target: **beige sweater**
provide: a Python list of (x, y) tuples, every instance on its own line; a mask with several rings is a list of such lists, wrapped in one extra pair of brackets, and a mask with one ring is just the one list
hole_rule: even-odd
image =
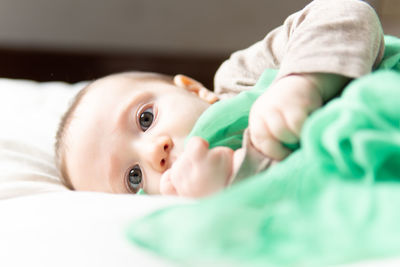
[[(283, 25), (270, 32), (265, 38), (246, 49), (233, 53), (230, 58), (223, 63), (215, 75), (215, 92), (222, 98), (232, 97), (242, 91), (251, 89), (266, 68), (279, 69), (277, 78), (296, 73), (329, 73), (342, 75), (351, 78), (356, 78), (368, 73), (380, 63), (384, 50), (383, 31), (378, 17), (373, 9), (367, 4), (359, 0), (315, 0), (302, 10), (288, 17)], [(249, 137), (248, 130), (246, 130), (243, 140), (242, 152), (239, 156), (240, 167), (234, 173), (231, 181), (235, 183), (270, 166), (273, 160), (265, 157), (252, 146)], [(329, 86), (323, 88), (328, 91)]]
[(268, 68), (279, 69), (278, 78), (293, 73), (310, 73), (317, 72), (339, 74), (351, 78), (359, 77), (368, 73), (381, 61), (384, 49), (383, 31), (378, 17), (372, 7), (360, 0), (314, 0), (302, 10), (289, 16), (285, 21), (283, 25), (270, 32), (264, 39), (243, 50), (233, 53), (230, 58), (223, 63), (215, 75), (215, 92), (222, 98), (230, 97), (244, 90), (250, 89), (257, 81), (262, 72)]

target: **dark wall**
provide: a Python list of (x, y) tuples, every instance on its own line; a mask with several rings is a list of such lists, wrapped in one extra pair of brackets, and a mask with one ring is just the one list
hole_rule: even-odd
[(0, 64), (0, 77), (26, 79), (30, 79), (40, 81), (64, 81), (72, 83), (84, 80), (91, 80), (112, 73), (131, 70), (150, 71), (173, 75), (178, 74), (185, 74), (197, 79), (209, 88), (212, 88), (213, 78), (215, 72), (219, 66), (228, 55), (212, 56), (205, 56), (197, 55), (193, 56), (185, 55), (161, 54), (151, 53), (87, 53), (51, 51), (47, 51), (20, 49), (0, 49), (0, 57), (2, 64)]

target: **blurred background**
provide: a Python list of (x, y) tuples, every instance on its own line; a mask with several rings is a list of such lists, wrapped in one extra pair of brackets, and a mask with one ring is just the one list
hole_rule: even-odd
[[(183, 73), (195, 77), (211, 88), (214, 73), (220, 64), (234, 51), (245, 48), (264, 37), (267, 32), (280, 25), (287, 16), (305, 6), (311, 0), (203, 0), (199, 1), (185, 0), (6, 0), (0, 0), (0, 77), (31, 79), (41, 81), (59, 80), (69, 82), (93, 79), (110, 73), (129, 70), (154, 71), (169, 74)], [(400, 36), (400, 0), (370, 0), (370, 4), (374, 7), (381, 18), (385, 33)]]

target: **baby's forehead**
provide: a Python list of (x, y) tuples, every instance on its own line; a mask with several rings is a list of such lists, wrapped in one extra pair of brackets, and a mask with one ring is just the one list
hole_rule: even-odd
[(145, 73), (127, 72), (125, 73), (120, 73), (107, 76), (99, 79), (91, 83), (89, 86), (88, 94), (96, 95), (97, 94), (110, 94), (110, 95), (123, 93), (132, 92), (132, 90), (140, 90), (145, 88), (149, 88), (156, 87), (160, 84), (172, 84), (172, 78), (168, 76), (163, 75), (154, 73)]
[(162, 91), (163, 85), (167, 83), (171, 84), (170, 80), (156, 74), (119, 73), (107, 76), (94, 81), (87, 86), (87, 91), (81, 100), (76, 110), (76, 117), (81, 117), (82, 113), (87, 114), (92, 114), (88, 117), (94, 117), (100, 109), (111, 109), (120, 104), (128, 97), (131, 99), (137, 92), (148, 91), (156, 94)]
[(107, 76), (94, 81), (90, 84), (88, 86), (88, 94), (93, 94), (98, 93), (99, 90), (101, 94), (105, 89), (108, 93), (112, 93), (116, 91), (120, 86), (122, 86), (127, 83), (138, 83), (141, 81), (125, 74), (115, 74), (113, 75)]

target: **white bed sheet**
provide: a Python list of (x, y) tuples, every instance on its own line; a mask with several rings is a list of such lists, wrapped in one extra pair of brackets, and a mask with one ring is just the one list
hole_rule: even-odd
[(135, 218), (158, 208), (180, 202), (186, 202), (186, 200), (177, 198), (122, 195), (70, 191), (61, 184), (53, 159), (54, 155), (53, 148), (57, 126), (62, 115), (74, 95), (86, 83), (70, 84), (58, 82), (41, 83), (23, 80), (0, 79), (0, 215), (0, 266), (163, 266), (168, 266), (168, 263), (129, 243), (124, 232), (126, 225)]
[[(87, 192), (73, 192), (64, 187), (61, 183), (53, 161), (54, 154), (53, 150), (54, 138), (58, 123), (70, 100), (85, 83), (69, 84), (58, 82), (39, 83), (24, 80), (0, 79), (0, 266), (39, 266), (43, 267), (64, 266), (173, 266), (175, 265), (135, 246), (128, 241), (124, 232), (128, 223), (140, 216), (165, 206), (189, 202), (183, 198), (121, 195)], [(372, 261), (349, 265), (346, 267), (377, 266), (400, 266), (400, 259), (388, 259), (381, 261)]]
[(64, 266), (102, 266), (106, 267), (113, 266), (172, 266), (167, 262), (131, 244), (126, 237), (125, 232), (127, 225), (135, 218), (153, 210), (173, 203), (176, 199), (166, 199), (162, 197), (151, 197), (141, 196), (137, 198), (127, 195), (114, 195), (97, 193), (77, 192), (64, 192), (39, 194), (0, 201), (1, 226), (0, 231), (0, 266), (39, 266), (43, 267)]

